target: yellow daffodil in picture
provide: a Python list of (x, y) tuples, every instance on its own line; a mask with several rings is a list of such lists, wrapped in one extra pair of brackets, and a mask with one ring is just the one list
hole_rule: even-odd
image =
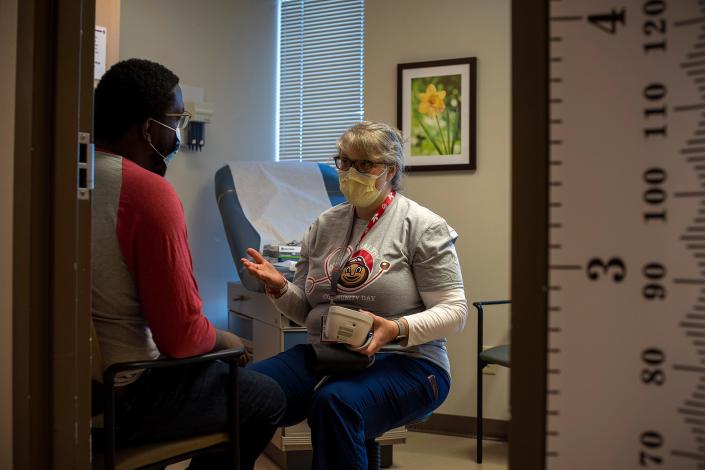
[(426, 114), (431, 117), (435, 117), (437, 113), (442, 113), (445, 109), (445, 101), (446, 91), (444, 90), (438, 92), (433, 84), (429, 84), (426, 89), (426, 92), (418, 94), (420, 102), (418, 109), (418, 113)]
[(412, 78), (411, 83), (412, 118), (411, 141), (411, 156), (455, 155), (460, 149), (460, 103), (461, 75), (452, 75)]

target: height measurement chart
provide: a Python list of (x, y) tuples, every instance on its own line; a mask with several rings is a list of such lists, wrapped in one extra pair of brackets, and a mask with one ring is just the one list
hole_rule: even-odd
[(550, 2), (550, 130), (549, 341), (548, 348), (546, 465), (547, 469), (705, 469), (705, 0), (555, 0)]

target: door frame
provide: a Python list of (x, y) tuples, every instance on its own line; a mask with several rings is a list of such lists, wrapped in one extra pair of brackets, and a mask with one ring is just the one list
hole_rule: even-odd
[(539, 470), (545, 468), (547, 361), (548, 242), (549, 238), (548, 217), (549, 140), (548, 75), (548, 25), (549, 7), (548, 0), (513, 0), (511, 7), (512, 29), (512, 270), (511, 278), (512, 288), (510, 407), (512, 412), (509, 445), (509, 468), (513, 470)]
[(16, 80), (13, 248), (13, 467), (26, 469), (65, 468), (90, 469), (90, 200), (77, 201), (78, 131), (92, 133), (93, 47), (95, 1), (86, 0), (23, 0), (18, 3), (18, 39)]

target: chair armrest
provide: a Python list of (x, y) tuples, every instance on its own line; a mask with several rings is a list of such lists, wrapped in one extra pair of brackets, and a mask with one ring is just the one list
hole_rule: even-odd
[(481, 308), (487, 305), (491, 305), (510, 304), (512, 300), (498, 300), (496, 301), (483, 301), (473, 302), (473, 306), (478, 309), (483, 309)]
[(497, 305), (507, 304), (511, 304), (511, 300), (496, 300), (492, 301), (483, 301), (473, 302), (473, 306), (477, 309), (478, 315), (478, 321), (481, 327), (482, 315), (484, 310), (484, 306)]
[(120, 372), (143, 369), (155, 369), (176, 367), (218, 360), (223, 360), (240, 357), (245, 353), (245, 349), (240, 348), (236, 349), (226, 349), (191, 357), (178, 359), (170, 358), (151, 360), (126, 362), (113, 364), (107, 368), (104, 374), (104, 384), (112, 388), (115, 375)]

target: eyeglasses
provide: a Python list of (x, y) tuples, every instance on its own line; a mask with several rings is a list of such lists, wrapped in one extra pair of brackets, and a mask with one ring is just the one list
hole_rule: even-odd
[(177, 123), (175, 127), (181, 129), (183, 129), (187, 127), (191, 118), (192, 118), (192, 114), (188, 111), (184, 111), (183, 113), (168, 113), (163, 116), (168, 117), (178, 117)]
[(363, 173), (368, 173), (374, 168), (378, 166), (388, 166), (388, 164), (384, 162), (380, 162), (368, 160), (352, 160), (348, 158), (344, 157), (336, 156), (334, 158), (334, 162), (337, 169), (345, 171), (349, 170), (352, 165), (358, 172)]

